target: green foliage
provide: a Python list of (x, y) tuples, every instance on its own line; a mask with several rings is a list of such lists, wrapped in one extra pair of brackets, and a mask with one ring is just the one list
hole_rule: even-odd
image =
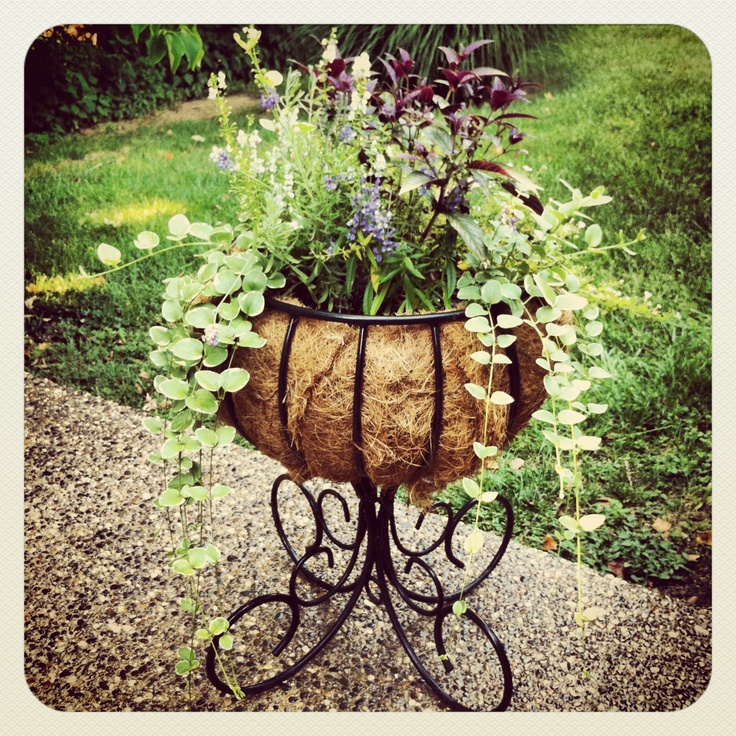
[[(25, 62), (25, 126), (28, 133), (58, 133), (85, 128), (99, 123), (141, 117), (184, 100), (202, 97), (207, 78), (214, 71), (223, 71), (236, 80), (242, 78), (243, 58), (234, 52), (232, 35), (240, 26), (204, 26), (198, 30), (160, 27), (152, 37), (149, 30), (142, 33), (141, 44), (136, 43), (132, 27), (128, 25), (53, 26), (31, 43)], [(197, 68), (173, 73), (171, 69), (178, 57), (194, 62)], [(200, 37), (204, 53), (198, 66), (199, 50), (193, 48), (196, 36)], [(170, 58), (167, 64), (152, 64), (162, 53)], [(245, 84), (235, 81), (233, 89), (243, 89)]]
[(527, 162), (547, 194), (555, 196), (562, 191), (559, 177), (585, 188), (605, 180), (612, 201), (597, 221), (605, 231), (646, 227), (648, 239), (636, 249), (640, 257), (632, 261), (613, 253), (609, 264), (597, 265), (598, 274), (608, 273), (614, 283), (622, 279), (626, 294), (642, 294), (646, 289), (657, 292), (656, 300), (667, 310), (684, 310), (691, 303), (702, 312), (710, 310), (711, 278), (711, 62), (706, 46), (691, 31), (674, 26), (580, 26), (571, 28), (567, 37), (545, 47), (530, 63), (530, 69), (539, 76), (549, 94), (538, 98), (537, 120), (528, 122), (527, 129), (534, 137)]
[(204, 56), (204, 51), (202, 39), (195, 26), (181, 25), (172, 27), (153, 24), (147, 25), (132, 25), (133, 36), (136, 42), (140, 41), (141, 35), (145, 36), (149, 62), (153, 65), (158, 64), (164, 57), (168, 57), (169, 65), (172, 72), (176, 72), (180, 66), (182, 59), (186, 56), (187, 68), (191, 71), (198, 68)]
[[(529, 54), (531, 50), (564, 35), (563, 26), (525, 25), (454, 24), (446, 25), (416, 24), (393, 25), (363, 25), (335, 26), (345, 57), (367, 52), (372, 59), (389, 54), (397, 56), (400, 48), (412, 50), (415, 63), (414, 72), (431, 80), (434, 69), (440, 58), (438, 47), (461, 48), (479, 39), (490, 39), (493, 43), (480, 51), (476, 62), (480, 65), (527, 72)], [(299, 52), (284, 49), (280, 34), (267, 25), (264, 29), (265, 60), (272, 66), (283, 68), (290, 57), (312, 61), (320, 54), (315, 40), (329, 37), (332, 26), (308, 24), (291, 27), (286, 36)]]
[[(499, 490), (514, 506), (517, 539), (541, 548), (552, 537), (562, 555), (606, 571), (619, 560), (626, 578), (644, 583), (686, 578), (710, 557), (693, 540), (710, 529), (711, 466), (710, 337), (709, 61), (702, 45), (686, 31), (673, 27), (581, 27), (570, 29), (569, 39), (543, 51), (532, 62), (549, 73), (550, 98), (536, 97), (534, 111), (541, 119), (527, 124), (535, 137), (524, 160), (554, 202), (537, 218), (517, 204), (531, 228), (554, 237), (566, 202), (575, 199), (557, 176), (590, 188), (606, 180), (611, 202), (595, 212), (598, 224), (573, 233), (582, 247), (602, 250), (617, 240), (617, 229), (647, 229), (647, 239), (631, 246), (640, 256), (590, 261), (552, 280), (530, 273), (525, 283), (548, 303), (534, 316), (565, 354), (585, 344), (581, 365), (592, 363), (614, 380), (592, 381), (580, 406), (552, 406), (562, 391), (580, 388), (552, 373), (544, 383), (551, 399), (506, 453), (476, 441), (475, 454), (499, 469), (467, 482), (471, 496), (481, 498), (479, 527), (499, 529), (503, 513), (491, 500)], [(153, 242), (138, 232), (163, 232), (171, 210), (143, 222), (108, 225), (106, 215), (93, 223), (87, 214), (149, 180), (172, 201), (182, 202), (189, 221), (234, 219), (224, 177), (201, 173), (208, 149), (193, 158), (191, 136), (203, 128), (175, 125), (170, 147), (177, 158), (164, 166), (150, 152), (162, 147), (162, 130), (105, 139), (105, 167), (85, 157), (100, 145), (80, 137), (60, 139), (55, 147), (45, 135), (28, 136), (27, 219), (27, 281), (72, 271), (83, 261), (89, 269), (96, 258), (91, 243), (106, 242), (125, 254)], [(188, 270), (178, 250), (135, 265), (106, 284), (104, 291), (37, 296), (27, 318), (27, 366), (74, 385), (78, 369), (87, 388), (139, 407), (153, 386), (139, 377), (146, 360), (147, 326), (163, 319), (158, 284), (163, 276)], [(172, 515), (230, 490), (202, 485), (197, 453), (217, 447), (223, 428), (171, 426), (190, 433), (189, 444), (160, 432), (173, 461), (182, 451), (196, 471), (182, 467), (161, 495)], [(488, 305), (527, 299), (514, 282), (489, 274), (487, 279), (458, 282), (458, 298), (478, 301), (468, 319), (486, 319)], [(214, 395), (223, 388), (214, 366), (203, 365), (186, 379), (175, 401), (195, 403), (178, 409), (181, 426), (196, 415), (206, 422), (207, 399), (199, 389)], [(576, 332), (554, 335), (558, 292), (586, 298)], [(586, 484), (565, 486), (576, 479), (556, 471), (557, 451), (571, 452), (577, 443)], [(207, 557), (181, 544), (172, 554), (182, 571), (207, 574)], [(477, 259), (489, 249), (462, 217), (449, 225)], [(490, 366), (507, 345), (484, 328), (477, 333), (486, 340), (472, 358)], [(558, 519), (600, 515), (607, 521), (595, 531), (578, 533)], [(186, 329), (204, 331), (210, 323), (206, 313), (181, 307)], [(162, 360), (171, 337), (162, 324), (153, 334), (156, 361)], [(244, 315), (260, 309), (258, 299), (246, 296), (234, 306)], [(469, 498), (459, 483), (445, 492), (456, 506)], [(513, 248), (508, 231), (491, 245), (507, 255)], [(125, 166), (106, 165), (128, 144), (132, 149)], [(406, 179), (402, 196), (417, 194), (421, 179)], [(667, 539), (651, 525), (664, 518), (673, 526)], [(127, 183), (111, 173), (136, 161)], [(517, 213), (500, 206), (488, 216), (509, 219)], [(263, 154), (274, 143), (275, 132), (263, 130)], [(209, 631), (209, 622), (198, 617), (197, 630)], [(526, 459), (522, 468), (507, 459), (515, 455)], [(189, 595), (184, 612), (199, 610)], [(580, 624), (598, 615), (582, 610)], [(605, 324), (605, 353), (597, 337)], [(221, 358), (206, 345), (210, 363)], [(224, 209), (207, 209), (207, 197)], [(556, 435), (557, 423), (568, 434)]]

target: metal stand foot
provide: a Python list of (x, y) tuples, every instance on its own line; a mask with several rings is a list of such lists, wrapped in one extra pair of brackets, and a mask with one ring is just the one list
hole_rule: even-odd
[[(260, 654), (221, 650), (217, 636), (207, 654), (206, 667), (207, 677), (223, 693), (231, 693), (225, 673), (236, 674), (243, 695), (261, 693), (286, 681), (311, 662), (340, 630), (364, 591), (373, 604), (384, 606), (393, 627), (411, 662), (439, 699), (452, 710), (506, 710), (512, 695), (512, 675), (504, 647), (487, 623), (469, 607), (458, 620), (452, 611), (454, 601), (465, 597), (486, 579), (503, 556), (512, 533), (513, 515), (509, 502), (501, 496), (496, 497), (506, 512), (506, 528), (499, 547), (480, 574), (451, 593), (445, 593), (437, 573), (426, 558), (438, 549), (455, 568), (465, 568), (453, 551), (453, 539), (461, 519), (478, 503), (472, 499), (455, 515), (447, 503), (434, 504), (447, 512), (445, 528), (431, 544), (420, 550), (409, 550), (402, 541), (395, 514), (395, 488), (378, 490), (368, 480), (353, 486), (359, 501), (357, 518), (352, 521), (347, 500), (333, 489), (322, 490), (316, 498), (304, 485), (294, 484), (308, 504), (315, 524), (315, 536), (300, 556), (295, 552), (279, 511), (279, 490), (289, 478), (283, 474), (272, 484), (271, 507), (277, 532), (294, 565), (286, 593), (261, 595), (245, 603), (229, 616), (230, 631), (237, 640), (248, 641), (253, 623), (267, 606), (277, 610), (272, 627), (250, 638), (262, 639)], [(470, 626), (482, 640), (479, 649), (481, 657), (495, 656), (500, 666), (500, 681), (494, 689), (495, 707), (469, 708), (446, 691), (457, 663), (454, 656), (465, 633), (459, 631)], [(298, 632), (314, 609), (337, 602), (337, 595), (350, 597), (316, 642), (301, 644)], [(401, 620), (395, 601), (410, 611), (434, 622), (431, 635), (425, 638), (421, 655), (411, 642), (407, 627)], [(355, 527), (354, 538), (348, 542), (341, 540), (326, 518), (325, 503), (338, 504), (345, 522)], [(425, 577), (423, 591), (406, 581), (413, 573)], [(262, 652), (266, 645), (277, 662), (266, 662)], [(335, 570), (336, 554), (345, 562), (344, 571)], [(460, 688), (474, 693), (475, 684), (466, 682)], [(426, 517), (421, 513), (415, 527), (421, 527)], [(247, 677), (255, 680), (245, 684), (243, 668), (248, 669)], [(304, 587), (311, 587), (313, 595), (305, 595)], [(313, 571), (320, 566), (332, 574)], [(446, 636), (447, 625), (453, 630)]]

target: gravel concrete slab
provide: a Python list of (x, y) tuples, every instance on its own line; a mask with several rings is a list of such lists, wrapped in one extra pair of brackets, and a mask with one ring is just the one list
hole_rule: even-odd
[[(175, 711), (186, 710), (283, 711), (437, 711), (446, 710), (413, 667), (395, 635), (383, 605), (375, 605), (364, 593), (339, 633), (312, 662), (283, 685), (241, 701), (222, 695), (201, 676), (191, 699), (173, 670), (177, 647), (186, 642), (186, 630), (178, 606), (182, 579), (167, 572), (164, 515), (152, 505), (161, 478), (146, 458), (159, 444), (141, 425), (141, 413), (27, 374), (25, 385), (25, 624), (26, 678), (31, 691), (43, 704), (60, 711)], [(498, 568), (467, 600), (503, 641), (513, 671), (514, 691), (509, 711), (675, 711), (693, 704), (707, 688), (711, 670), (711, 612), (609, 576), (583, 571), (589, 603), (607, 609), (607, 617), (591, 625), (585, 640), (589, 677), (583, 675), (580, 637), (572, 618), (576, 607), (576, 566), (512, 541)], [(283, 468), (258, 453), (234, 446), (220, 449), (219, 479), (236, 490), (217, 505), (224, 529), (218, 545), (229, 562), (224, 584), (227, 611), (260, 594), (286, 592), (292, 568), (273, 527), (269, 503), (270, 487)], [(488, 710), (498, 702), (498, 664), (485, 637), (455, 632), (449, 649), (458, 668), (447, 678), (469, 705)], [(346, 594), (325, 605), (305, 608), (302, 626), (284, 656), (298, 659), (332, 623), (347, 599)], [(312, 534), (302, 495), (288, 482), (283, 487), (283, 522), (296, 548)], [(241, 640), (265, 643), (283, 623), (284, 612), (274, 605), (238, 625)], [(439, 533), (443, 519), (431, 515), (417, 532), (415, 510), (397, 512), (398, 533), (407, 546), (420, 547)], [(431, 651), (430, 621), (398, 605), (400, 617), (417, 652)], [(458, 571), (437, 560), (436, 569), (449, 591), (459, 587)], [(270, 658), (258, 656), (255, 666), (267, 677), (277, 665)], [(337, 555), (334, 570), (312, 568), (326, 578), (338, 571), (345, 555)], [(431, 671), (443, 677), (435, 656), (426, 660)], [(488, 549), (499, 541), (488, 534)]]

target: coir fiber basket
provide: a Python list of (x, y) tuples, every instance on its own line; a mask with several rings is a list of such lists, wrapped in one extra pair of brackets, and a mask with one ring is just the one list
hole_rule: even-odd
[[(404, 317), (371, 317), (339, 315), (309, 309), (296, 303), (269, 299), (263, 313), (253, 320), (253, 329), (268, 342), (260, 349), (236, 349), (231, 365), (248, 369), (251, 381), (224, 404), (221, 415), (263, 453), (283, 464), (297, 483), (316, 477), (335, 482), (357, 483), (366, 478), (377, 487), (386, 488), (406, 484), (411, 503), (426, 509), (433, 494), (449, 483), (479, 470), (480, 462), (473, 450), (473, 442), (484, 440), (485, 403), (471, 396), (464, 384), (488, 385), (489, 369), (469, 357), (482, 348), (476, 334), (466, 331), (463, 311)], [(495, 365), (492, 390), (502, 390), (516, 398), (509, 405), (491, 405), (485, 444), (504, 446), (523, 428), (545, 398), (544, 370), (534, 362), (542, 355), (539, 336), (529, 324), (510, 330), (517, 339), (506, 352), (512, 363)]]

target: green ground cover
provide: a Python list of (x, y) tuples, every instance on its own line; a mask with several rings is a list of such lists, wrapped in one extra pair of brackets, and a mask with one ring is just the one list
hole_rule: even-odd
[[(540, 118), (520, 127), (532, 135), (522, 143), (530, 152), (523, 162), (544, 187), (543, 197), (562, 195), (560, 177), (585, 191), (603, 183), (614, 200), (596, 215), (606, 233), (647, 231), (636, 257), (615, 256), (588, 263), (582, 273), (608, 285), (596, 294), (604, 313), (607, 369), (615, 376), (596, 398), (611, 407), (590, 430), (605, 437), (602, 449), (587, 459), (585, 512), (605, 512), (609, 522), (588, 539), (585, 563), (642, 582), (678, 581), (680, 592), (707, 597), (710, 556), (711, 453), (710, 62), (706, 48), (691, 33), (673, 26), (576, 27), (530, 56), (529, 76), (544, 83), (528, 111)], [(110, 124), (92, 135), (26, 136), (26, 288), (25, 349), (26, 369), (134, 407), (144, 407), (153, 390), (147, 327), (158, 318), (162, 278), (185, 263), (176, 251), (122, 272), (103, 287), (79, 291), (71, 287), (80, 264), (91, 273), (99, 269), (94, 250), (103, 241), (131, 255), (135, 236), (144, 228), (164, 233), (170, 216), (182, 211), (192, 220), (235, 222), (234, 202), (227, 196), (227, 183), (207, 158), (217, 138), (217, 123), (185, 120), (164, 125), (150, 123), (125, 130)], [(526, 460), (521, 470), (501, 469), (493, 478), (515, 507), (516, 537), (530, 545), (552, 547), (557, 516), (570, 510), (558, 504), (555, 477), (538, 431), (530, 427), (513, 443), (508, 456)], [(451, 486), (446, 496), (460, 503), (463, 490)], [(491, 513), (484, 522), (492, 528), (498, 523)], [(554, 553), (571, 554), (563, 543)]]

